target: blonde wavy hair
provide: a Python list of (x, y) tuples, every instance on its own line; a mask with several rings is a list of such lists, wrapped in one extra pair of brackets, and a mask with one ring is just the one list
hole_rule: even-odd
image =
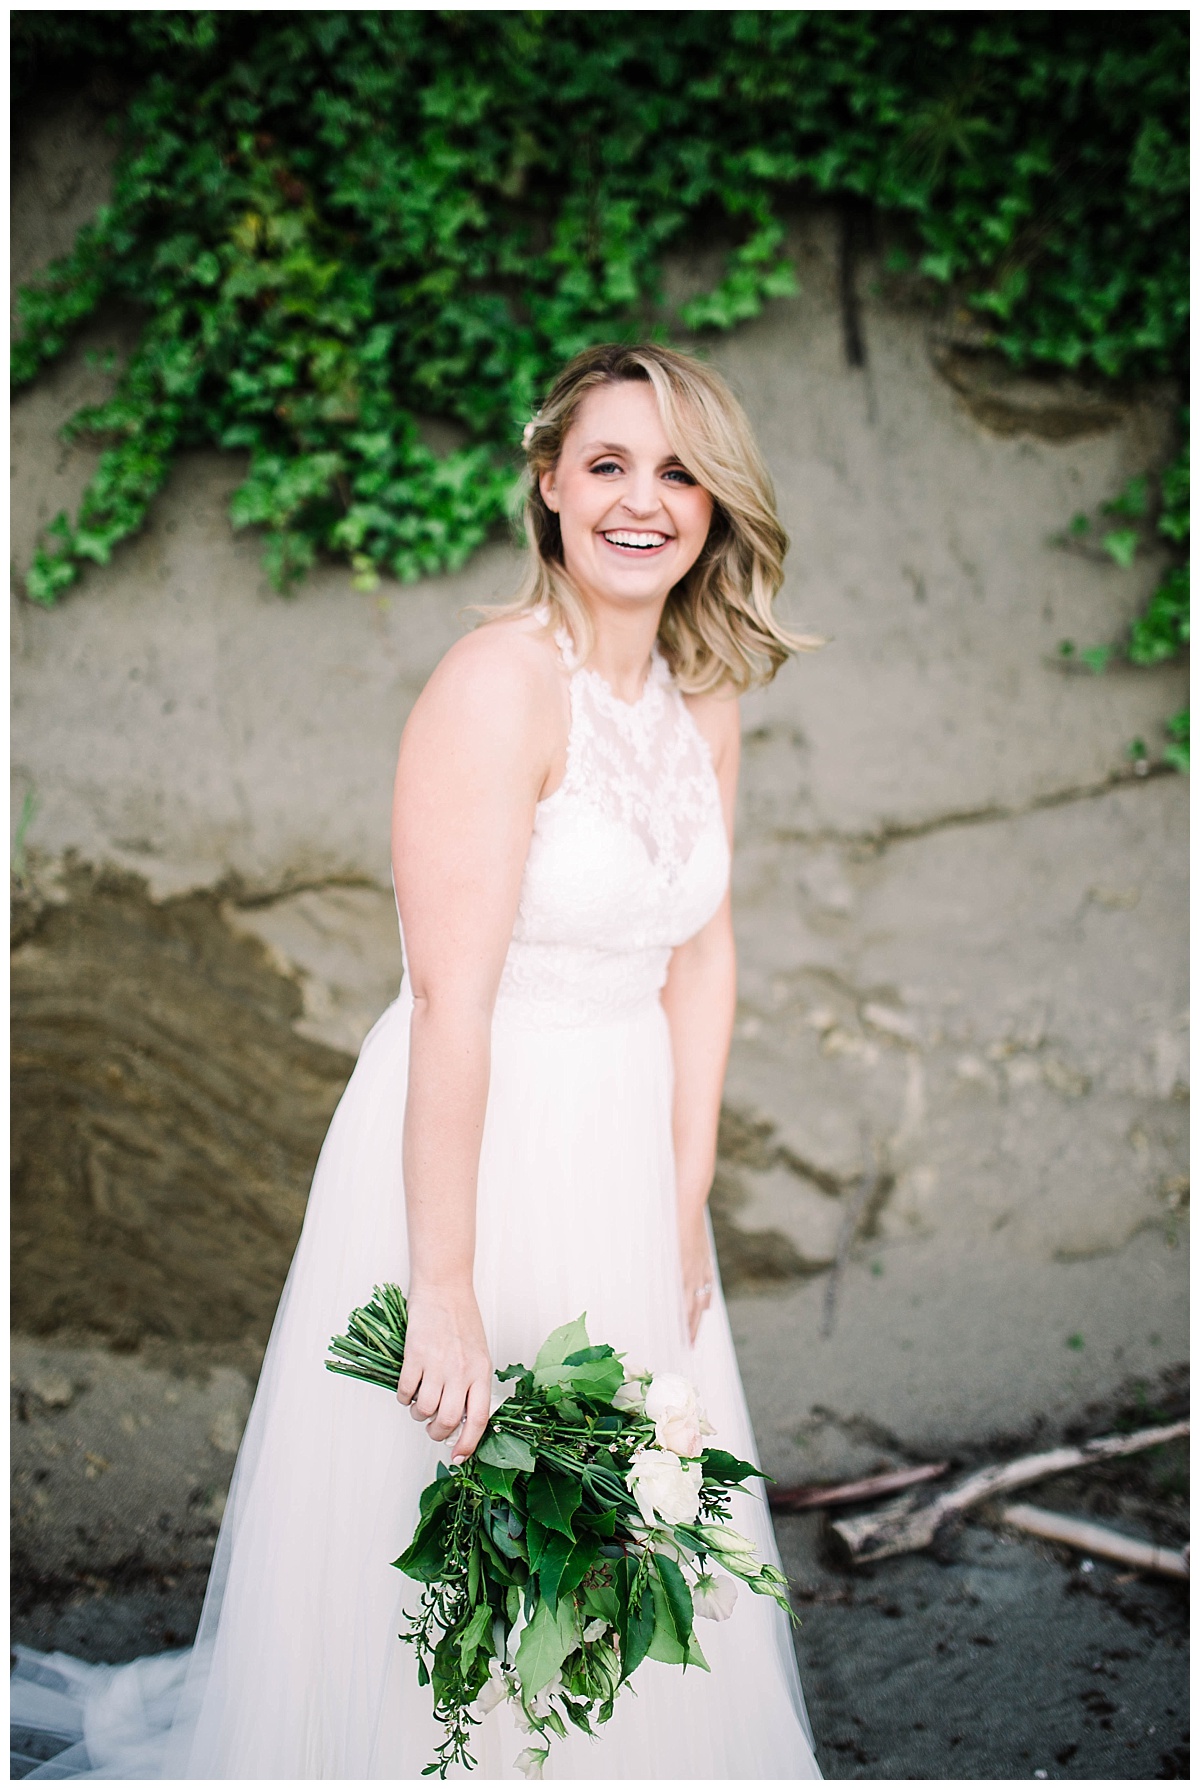
[(589, 614), (566, 570), (558, 517), (544, 502), (539, 476), (556, 465), (565, 438), (587, 393), (600, 386), (628, 381), (648, 382), (654, 389), (665, 432), (682, 465), (715, 500), (708, 537), (696, 562), (668, 597), (658, 632), (661, 649), (680, 688), (693, 694), (727, 686), (740, 693), (771, 680), (790, 653), (828, 644), (821, 636), (790, 634), (772, 615), (773, 604), (783, 579), (783, 559), (790, 543), (776, 513), (774, 489), (744, 411), (722, 378), (695, 357), (655, 345), (604, 344), (583, 351), (562, 370), (523, 436), (529, 474), (523, 517), (530, 555), (525, 578), (513, 602), (489, 610), (490, 617), (525, 614), (546, 604), (555, 623), (569, 628), (581, 659), (590, 652), (594, 637)]

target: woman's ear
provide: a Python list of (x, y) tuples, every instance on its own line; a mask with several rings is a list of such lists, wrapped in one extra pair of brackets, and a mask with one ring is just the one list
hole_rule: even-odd
[(555, 473), (554, 469), (550, 468), (540, 474), (538, 479), (539, 489), (547, 508), (556, 513), (558, 508)]

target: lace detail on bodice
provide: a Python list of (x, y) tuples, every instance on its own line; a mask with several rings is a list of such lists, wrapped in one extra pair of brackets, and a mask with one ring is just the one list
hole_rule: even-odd
[(708, 749), (656, 645), (643, 693), (633, 705), (620, 701), (598, 673), (574, 663), (570, 637), (560, 632), (558, 641), (570, 678), (571, 719), (565, 775), (558, 788), (538, 805), (513, 934), (497, 997), (496, 1018), (521, 1025), (560, 1027), (596, 1023), (622, 1016), (656, 999), (666, 976), (671, 951), (696, 933), (718, 909), (729, 877), (729, 853), (717, 782)]

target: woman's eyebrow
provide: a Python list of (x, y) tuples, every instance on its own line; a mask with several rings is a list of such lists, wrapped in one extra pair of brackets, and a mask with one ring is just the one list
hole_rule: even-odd
[[(627, 456), (630, 450), (622, 444), (603, 442), (592, 442), (584, 445), (581, 452), (585, 457), (597, 452), (619, 453)], [(677, 464), (683, 465), (679, 455), (670, 453), (661, 460), (660, 465)]]

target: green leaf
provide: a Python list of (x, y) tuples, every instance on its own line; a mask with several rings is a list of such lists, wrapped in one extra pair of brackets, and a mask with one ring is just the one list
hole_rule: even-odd
[(538, 1572), (551, 1533), (535, 1516), (530, 1516), (527, 1521), (525, 1532), (525, 1546), (531, 1571)]
[(470, 1619), (459, 1636), (457, 1642), (464, 1678), (469, 1678), (477, 1655), (481, 1649), (491, 1654), (491, 1636), (492, 1612), (486, 1601), (476, 1606)]
[(616, 1588), (610, 1585), (593, 1584), (588, 1586), (584, 1595), (585, 1608), (590, 1617), (603, 1617), (614, 1626), (619, 1626), (620, 1605)]
[(621, 1606), (618, 1624), (623, 1680), (629, 1678), (650, 1652), (656, 1629), (656, 1606), (651, 1586), (648, 1582), (641, 1586), (635, 1600), (632, 1595), (633, 1574), (628, 1559), (621, 1562)]
[(526, 1555), (526, 1539), (520, 1517), (511, 1506), (500, 1504), (492, 1508), (490, 1519), (490, 1532), (499, 1550), (510, 1559), (524, 1559)]
[(585, 1538), (576, 1544), (567, 1562), (559, 1583), (559, 1596), (565, 1596), (577, 1590), (584, 1579), (592, 1570), (599, 1558), (599, 1545)]
[(1136, 529), (1125, 529), (1109, 532), (1102, 538), (1102, 546), (1118, 566), (1124, 569), (1129, 569), (1134, 561), (1140, 541), (1140, 535)]
[(567, 1356), (588, 1349), (590, 1345), (585, 1325), (585, 1313), (580, 1318), (558, 1328), (550, 1334), (538, 1352), (534, 1366), (534, 1381), (537, 1386), (562, 1378)]
[(434, 1583), (445, 1576), (446, 1562), (446, 1551), (440, 1532), (420, 1535), (392, 1565), (413, 1580), (422, 1583)]
[(565, 1537), (555, 1534), (549, 1538), (539, 1573), (539, 1581), (543, 1594), (552, 1602), (575, 1591), (597, 1560), (599, 1551), (596, 1543), (586, 1540), (570, 1545)]
[(530, 1445), (524, 1438), (503, 1430), (494, 1430), (489, 1428), (475, 1451), (474, 1458), (483, 1464), (501, 1468), (511, 1468), (521, 1472), (532, 1472), (536, 1464), (536, 1458)]
[(1130, 479), (1121, 493), (1115, 498), (1101, 505), (1103, 513), (1134, 518), (1142, 518), (1146, 513), (1148, 501), (1148, 482), (1145, 474), (1139, 474)]
[(515, 1467), (502, 1468), (485, 1461), (477, 1464), (475, 1471), (481, 1485), (492, 1495), (507, 1499), (511, 1498), (518, 1471)]
[(656, 1552), (654, 1556), (657, 1571), (665, 1593), (668, 1607), (678, 1639), (685, 1650), (693, 1631), (693, 1605), (690, 1591), (678, 1564), (667, 1555)]
[(585, 1363), (565, 1369), (571, 1387), (578, 1394), (603, 1403), (608, 1403), (624, 1381), (624, 1374), (620, 1362), (613, 1358), (605, 1360)]
[(556, 1531), (569, 1538), (573, 1538), (571, 1518), (581, 1503), (582, 1493), (578, 1482), (558, 1474), (540, 1473), (529, 1480), (527, 1491), (527, 1503), (530, 1516), (536, 1518), (545, 1528)]
[(725, 1451), (713, 1448), (705, 1448), (700, 1456), (704, 1481), (724, 1485), (736, 1485), (751, 1477), (769, 1478), (762, 1469)]
[(567, 1654), (579, 1639), (574, 1606), (570, 1600), (563, 1600), (553, 1610), (545, 1600), (538, 1600), (531, 1619), (522, 1631), (515, 1661), (515, 1667), (526, 1701), (530, 1700), (548, 1684), (558, 1671)]
[(669, 1606), (665, 1590), (656, 1573), (651, 1577), (650, 1586), (653, 1601), (654, 1625), (648, 1656), (664, 1663), (676, 1665), (697, 1665), (706, 1670), (710, 1669), (693, 1635), (685, 1649), (678, 1637), (675, 1621)]
[(574, 1551), (574, 1542), (567, 1536), (552, 1532), (546, 1535), (545, 1544), (540, 1553), (537, 1565), (538, 1582), (541, 1595), (553, 1606), (557, 1603), (563, 1570)]

